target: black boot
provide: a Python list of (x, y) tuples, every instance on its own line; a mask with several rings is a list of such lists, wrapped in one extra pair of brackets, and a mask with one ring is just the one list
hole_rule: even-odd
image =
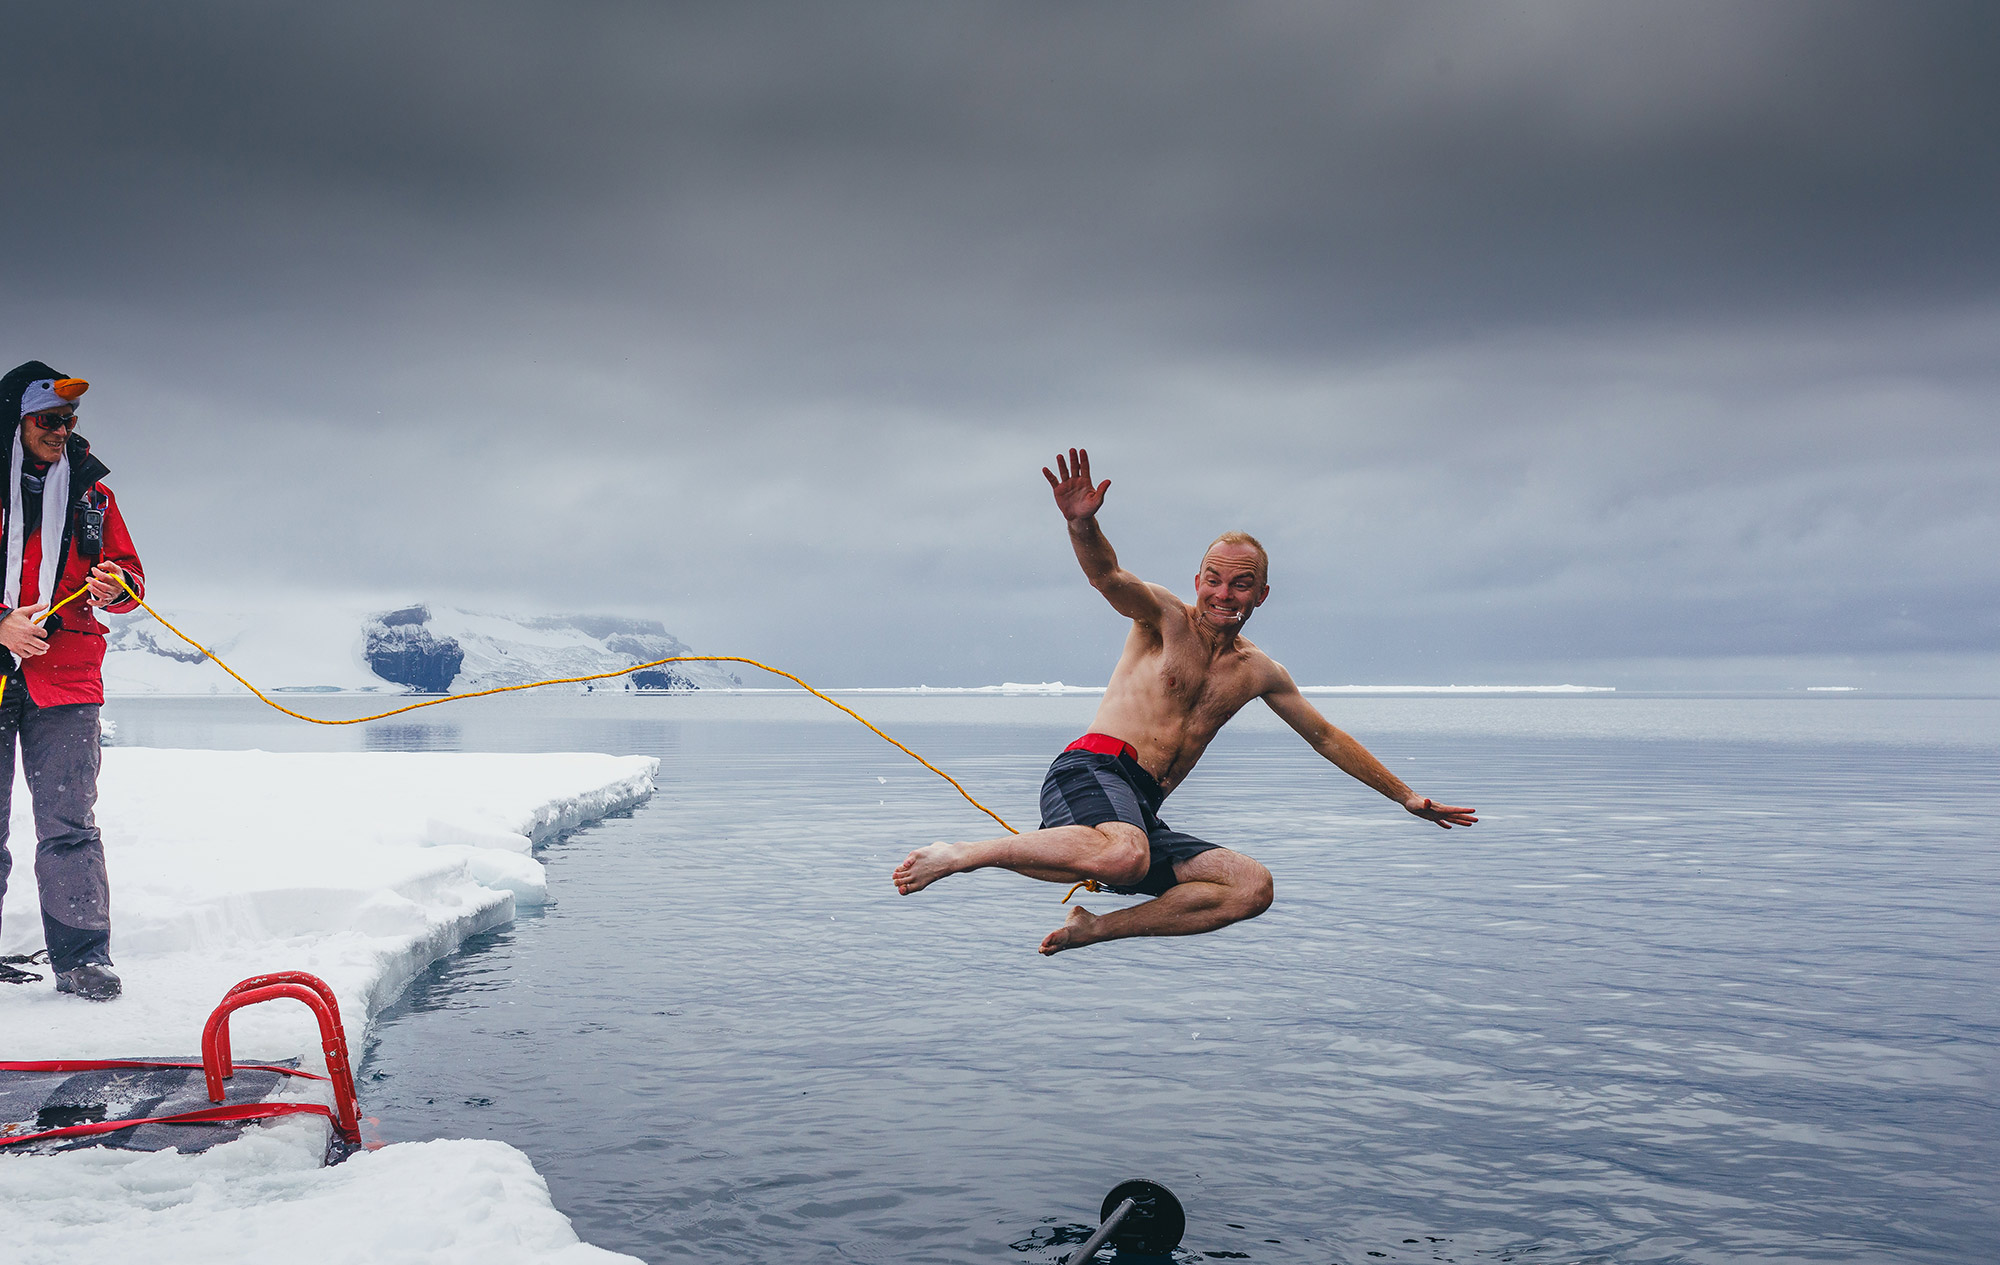
[(55, 990), (60, 993), (71, 993), (87, 1000), (106, 1001), (120, 996), (123, 987), (118, 977), (106, 964), (86, 963), (65, 971), (57, 972), (55, 978)]

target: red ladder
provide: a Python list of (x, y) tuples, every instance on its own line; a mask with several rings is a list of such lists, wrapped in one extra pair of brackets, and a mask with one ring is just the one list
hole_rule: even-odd
[(248, 978), (229, 989), (204, 1025), (201, 1064), (120, 1060), (71, 1060), (0, 1062), (0, 1071), (60, 1072), (149, 1067), (203, 1067), (209, 1099), (220, 1104), (226, 1095), (224, 1083), (238, 1067), (232, 1060), (229, 1019), (237, 1009), (267, 1001), (289, 998), (305, 1003), (318, 1020), (327, 1067), (327, 1076), (260, 1064), (248, 1064), (244, 1067), (332, 1082), (335, 1107), (304, 1103), (249, 1103), (210, 1108), (163, 1117), (86, 1123), (26, 1135), (0, 1136), (0, 1147), (26, 1142), (105, 1133), (146, 1124), (198, 1124), (268, 1118), (299, 1114), (319, 1114), (328, 1118), (340, 1139), (353, 1145), (361, 1142), (357, 1101), (347, 1045), (336, 999), (330, 987), (317, 977), (304, 972), (281, 972)]

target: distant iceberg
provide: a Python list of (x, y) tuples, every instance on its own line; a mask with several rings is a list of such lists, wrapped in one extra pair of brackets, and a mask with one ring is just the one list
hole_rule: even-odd
[[(428, 693), (460, 692), (611, 672), (640, 663), (693, 654), (659, 622), (600, 616), (517, 617), (474, 613), (455, 608), (419, 605), (378, 615), (365, 627), (365, 654), (374, 674)], [(742, 684), (737, 676), (715, 663), (676, 663), (604, 680), (593, 688), (652, 690), (728, 689)]]

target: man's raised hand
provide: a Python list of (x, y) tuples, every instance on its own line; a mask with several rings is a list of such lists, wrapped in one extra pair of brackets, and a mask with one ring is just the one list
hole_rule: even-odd
[(1427, 798), (1412, 796), (1404, 805), (1409, 813), (1434, 822), (1444, 828), (1449, 829), (1454, 826), (1468, 827), (1478, 821), (1473, 809), (1439, 805)]
[(1094, 516), (1102, 506), (1110, 481), (1106, 480), (1100, 485), (1092, 486), (1087, 449), (1071, 448), (1066, 462), (1062, 454), (1058, 453), (1056, 472), (1044, 467), (1043, 472), (1053, 490), (1058, 507), (1067, 519), (1073, 521)]

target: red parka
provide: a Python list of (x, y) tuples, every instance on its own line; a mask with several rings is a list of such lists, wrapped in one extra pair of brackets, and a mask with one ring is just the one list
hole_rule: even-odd
[[(144, 594), (143, 568), (114, 496), (101, 481), (109, 469), (91, 453), (88, 442), (73, 432), (66, 441), (65, 460), (69, 463), (71, 496), (61, 546), (63, 553), (54, 596), (38, 593), (42, 551), (40, 530), (24, 533), (19, 605), (27, 608), (43, 600), (60, 601), (85, 585), (90, 569), (99, 562), (116, 563), (126, 574), (132, 589)], [(106, 651), (106, 628), (85, 595), (63, 607), (57, 615), (61, 626), (45, 632), (49, 650), (18, 665), (7, 651), (0, 649), (0, 664), (9, 672), (22, 672), (32, 701), (39, 707), (104, 702), (102, 666)], [(86, 556), (80, 547), (86, 509), (100, 500), (103, 508), (103, 546), (98, 557)], [(5, 521), (11, 497), (0, 488), (0, 567), (4, 566)], [(128, 596), (101, 609), (118, 614), (134, 609), (138, 604)]]

